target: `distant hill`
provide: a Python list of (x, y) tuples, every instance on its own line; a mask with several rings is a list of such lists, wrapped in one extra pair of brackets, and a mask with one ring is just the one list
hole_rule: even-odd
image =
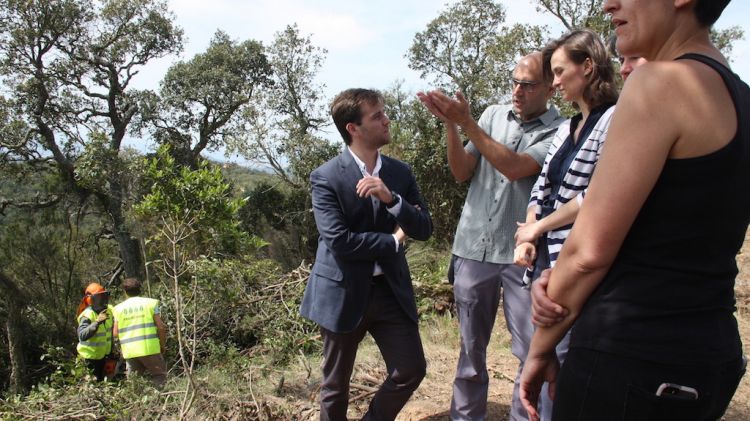
[(253, 188), (257, 185), (264, 182), (268, 184), (275, 184), (279, 182), (278, 177), (271, 173), (257, 169), (250, 168), (239, 164), (211, 161), (212, 164), (220, 166), (222, 172), (224, 176), (232, 185), (233, 194), (237, 197), (241, 196), (244, 192)]

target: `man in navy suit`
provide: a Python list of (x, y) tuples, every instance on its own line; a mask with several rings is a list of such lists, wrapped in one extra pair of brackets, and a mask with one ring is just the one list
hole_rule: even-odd
[(346, 421), (349, 385), (358, 346), (368, 331), (377, 343), (386, 364), (388, 376), (374, 396), (363, 420), (393, 420), (423, 379), (426, 371), (426, 364), (418, 329), (416, 305), (403, 245), (406, 237), (424, 241), (432, 234), (432, 221), (408, 164), (380, 154), (379, 148), (390, 142), (389, 119), (384, 111), (384, 101), (380, 92), (364, 89), (350, 89), (339, 93), (330, 108), (333, 120), (347, 146), (340, 154), (312, 172), (311, 177), (313, 211), (320, 236), (315, 263), (301, 304), (301, 315), (320, 325), (324, 348), (323, 376), (320, 394), (322, 421)]

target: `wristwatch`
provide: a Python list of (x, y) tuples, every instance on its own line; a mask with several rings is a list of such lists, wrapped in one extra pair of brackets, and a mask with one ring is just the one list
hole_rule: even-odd
[(388, 209), (392, 208), (398, 204), (399, 202), (400, 204), (400, 197), (395, 191), (391, 191), (392, 198), (391, 202), (387, 203), (386, 206)]

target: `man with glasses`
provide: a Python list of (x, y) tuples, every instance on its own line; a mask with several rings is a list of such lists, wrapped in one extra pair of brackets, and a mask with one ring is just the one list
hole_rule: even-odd
[[(508, 105), (494, 105), (487, 108), (477, 122), (472, 119), (468, 103), (459, 91), (453, 99), (438, 91), (417, 94), (421, 102), (446, 125), (448, 162), (455, 179), (460, 182), (472, 179), (455, 236), (449, 279), (453, 282), (461, 335), (461, 349), (454, 383), (451, 413), (451, 420), (487, 420), (487, 401), (489, 377), (486, 366), (486, 353), (501, 294), (506, 322), (512, 337), (512, 352), (520, 361), (518, 373), (520, 375), (534, 330), (531, 320), (531, 302), (529, 292), (522, 284), (523, 268), (513, 265), (515, 222), (524, 220), (530, 193), (558, 125), (564, 120), (555, 108), (546, 105), (554, 92), (550, 82), (542, 79), (542, 54), (537, 52), (524, 57), (518, 62), (512, 74), (512, 103)], [(510, 420), (527, 419), (527, 415), (518, 397), (518, 374), (512, 400)], [(464, 147), (459, 134), (459, 127), (470, 141)]]

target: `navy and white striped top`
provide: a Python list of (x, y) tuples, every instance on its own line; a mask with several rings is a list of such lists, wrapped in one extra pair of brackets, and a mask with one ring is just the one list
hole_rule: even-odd
[[(559, 126), (545, 160), (540, 174), (531, 192), (529, 207), (537, 205), (537, 221), (573, 199), (582, 201), (601, 152), (615, 108), (611, 103), (593, 108), (579, 135), (580, 142), (573, 143), (574, 130), (582, 118), (580, 113)], [(574, 224), (569, 224), (545, 233), (549, 256), (550, 268), (554, 266), (563, 244)], [(524, 275), (524, 284), (527, 285), (532, 281), (533, 269), (527, 269)]]

